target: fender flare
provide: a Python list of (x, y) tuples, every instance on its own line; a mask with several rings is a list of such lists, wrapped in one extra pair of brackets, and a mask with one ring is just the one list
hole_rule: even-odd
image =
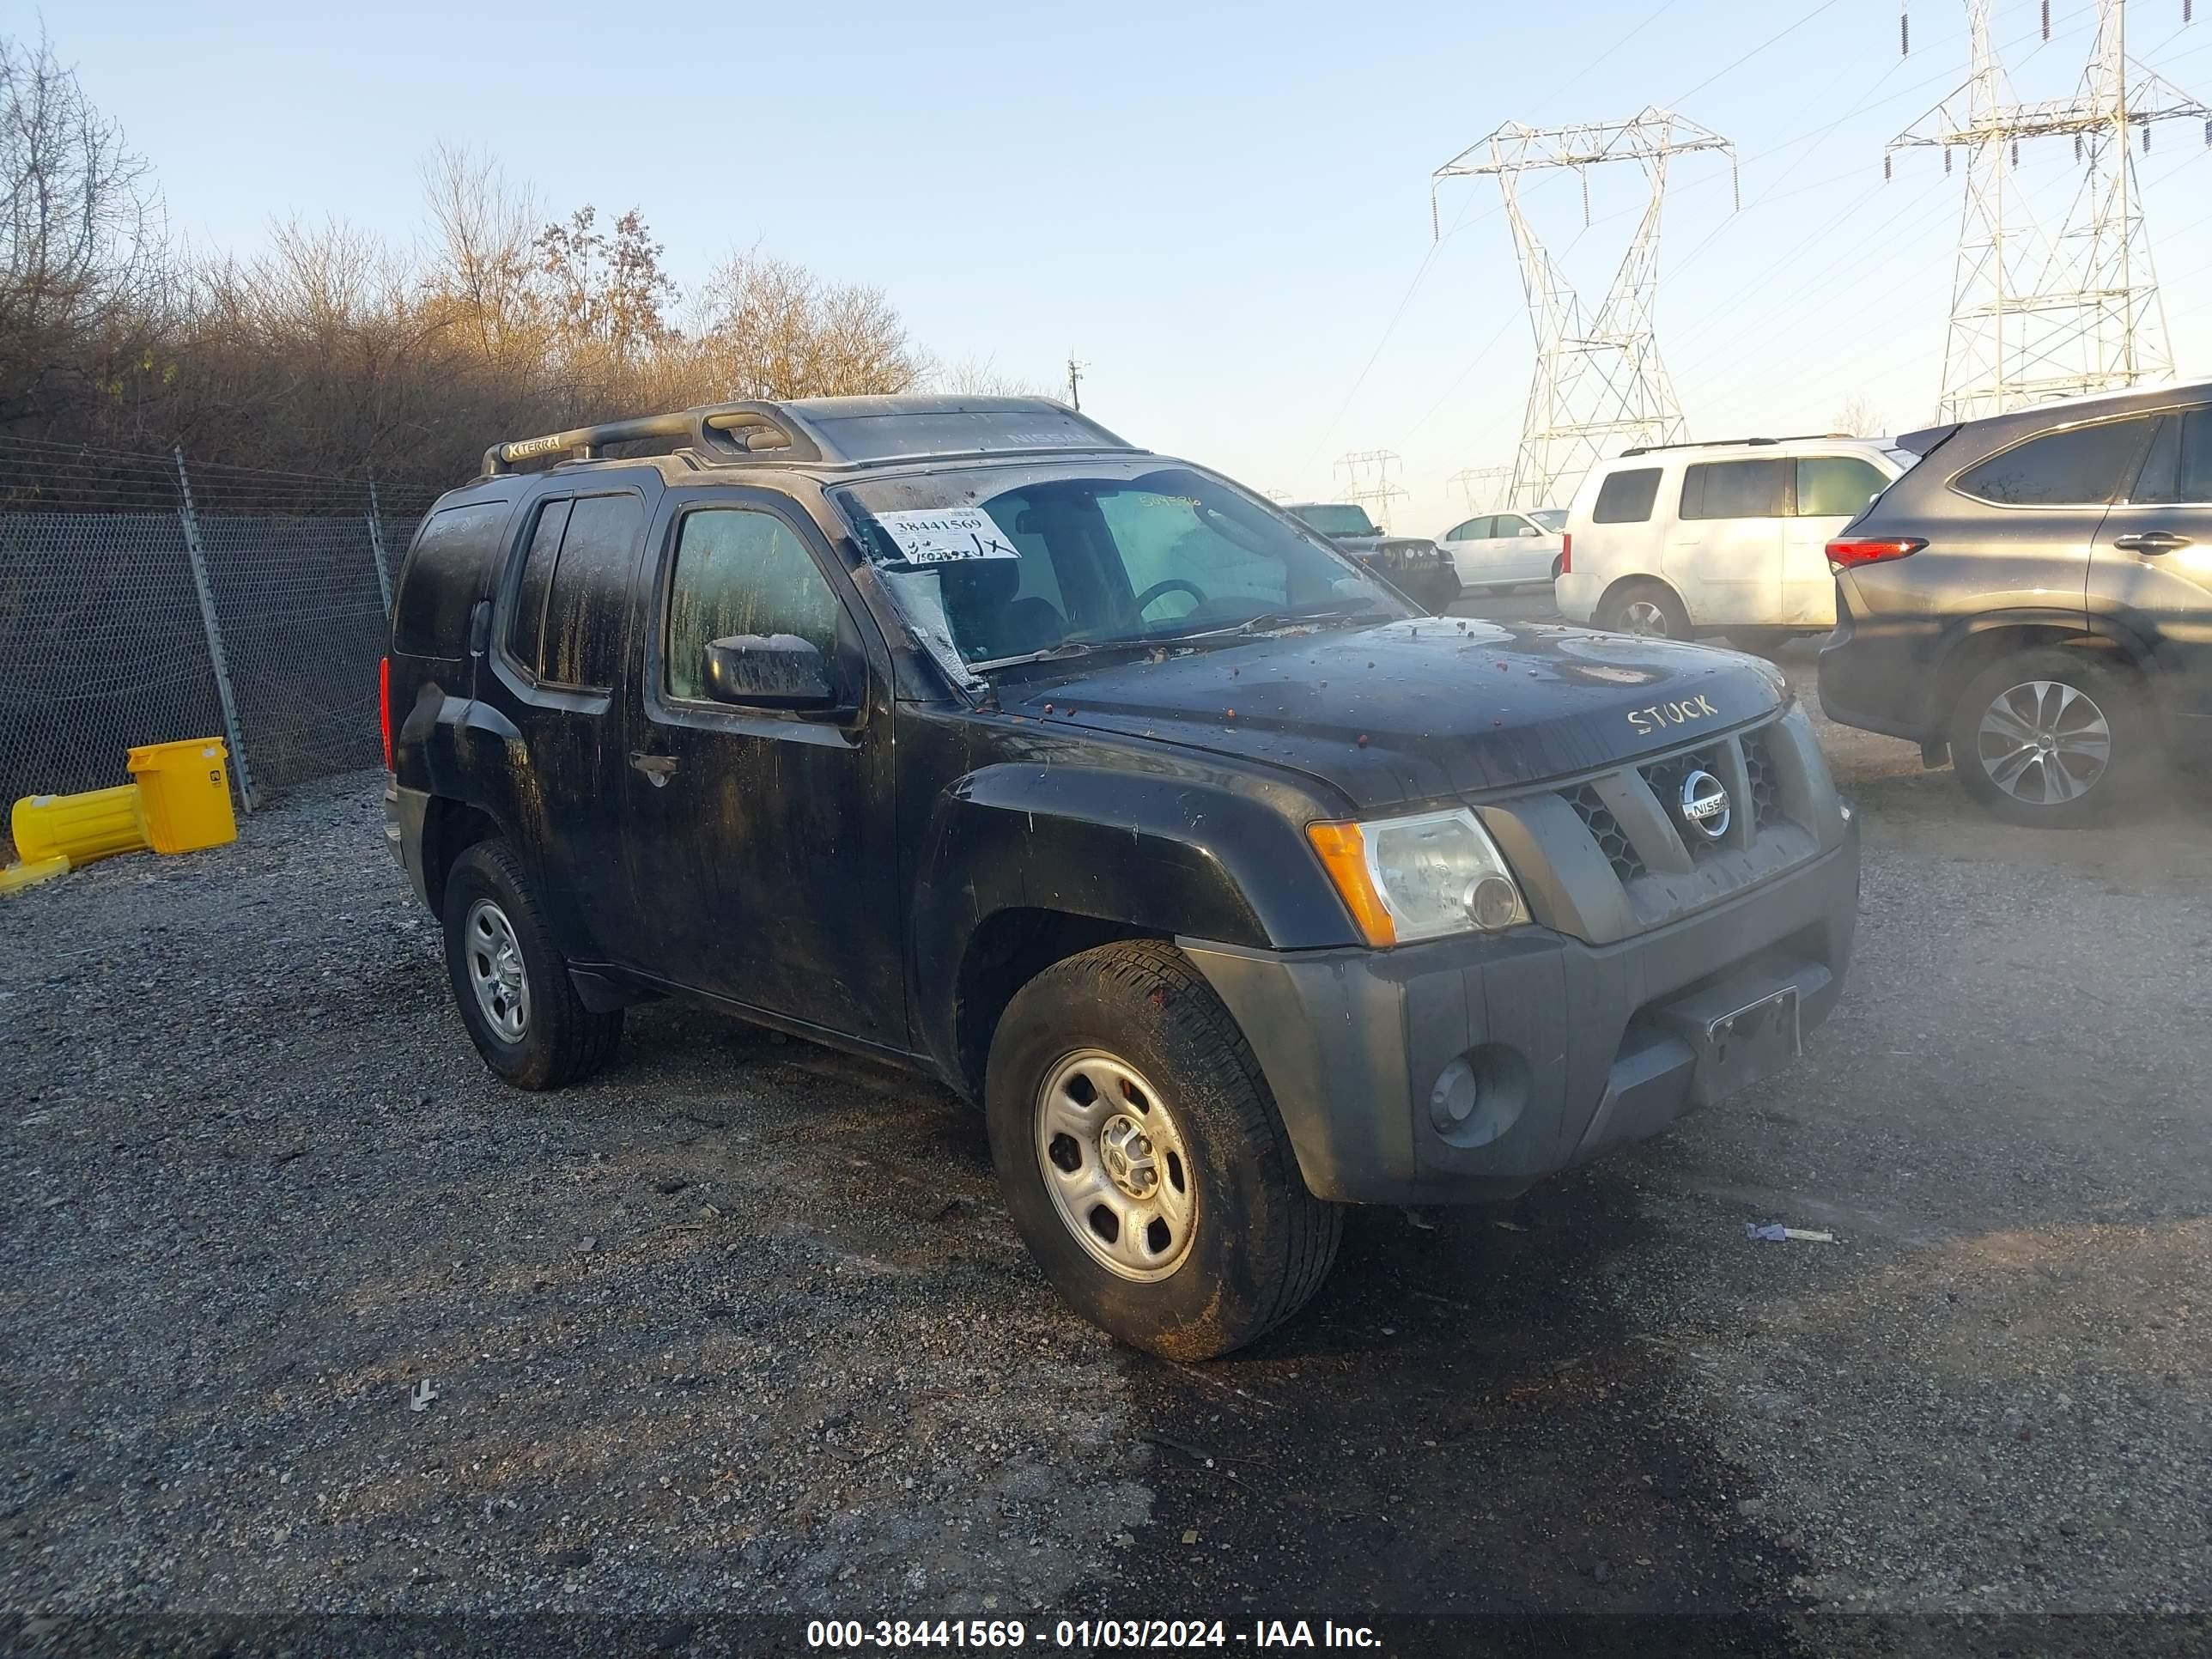
[(1275, 804), (1193, 777), (1078, 764), (1003, 763), (969, 774), (938, 799), (923, 834), (915, 873), (910, 952), (915, 1025), (925, 1048), (957, 1072), (958, 992), (969, 947), (994, 915), (1021, 909), (1091, 921), (1128, 933), (1163, 938), (1188, 937), (1257, 949), (1318, 948), (1356, 943), (1352, 921), (1296, 823)]

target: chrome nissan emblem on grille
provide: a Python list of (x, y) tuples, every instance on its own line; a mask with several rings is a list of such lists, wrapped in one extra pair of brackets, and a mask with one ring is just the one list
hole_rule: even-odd
[(1686, 825), (1707, 841), (1717, 842), (1724, 836), (1730, 823), (1731, 811), (1729, 798), (1722, 781), (1708, 771), (1698, 769), (1685, 778), (1680, 790), (1679, 811)]

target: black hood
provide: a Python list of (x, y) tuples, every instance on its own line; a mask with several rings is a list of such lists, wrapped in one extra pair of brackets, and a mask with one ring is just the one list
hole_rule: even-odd
[(1610, 765), (1750, 722), (1778, 708), (1786, 696), (1778, 670), (1737, 652), (1555, 626), (1514, 626), (1432, 617), (1357, 629), (1284, 633), (1083, 671), (1074, 662), (1047, 678), (1002, 681), (1001, 704), (1009, 714), (1182, 744), (1305, 772), (1340, 788), (1360, 810), (1512, 788)]

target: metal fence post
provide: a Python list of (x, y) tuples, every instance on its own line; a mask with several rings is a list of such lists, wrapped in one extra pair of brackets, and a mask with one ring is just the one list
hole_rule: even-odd
[(179, 517), (217, 689), (242, 805), (250, 816), (255, 803), (255, 793), (235, 697), (222, 644), (219, 623), (207, 570), (181, 445), (173, 449), (180, 493)]
[(393, 595), (380, 523), (380, 508), (374, 480), (372, 475), (368, 480), (368, 525), (372, 552), (383, 606), (388, 618), (392, 612)]

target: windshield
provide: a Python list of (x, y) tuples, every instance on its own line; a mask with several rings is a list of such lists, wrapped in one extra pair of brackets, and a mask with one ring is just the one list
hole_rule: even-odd
[(1566, 509), (1534, 509), (1526, 515), (1548, 532), (1558, 533), (1564, 530), (1568, 515)]
[(1355, 505), (1328, 505), (1315, 504), (1297, 507), (1291, 509), (1299, 520), (1325, 535), (1364, 537), (1380, 533), (1362, 507)]
[(1268, 619), (1338, 621), (1413, 614), (1404, 601), (1264, 502), (1194, 469), (1090, 468), (1081, 474), (1029, 470), (1015, 477), (982, 469), (859, 483), (833, 493), (896, 602), (935, 654), (948, 642), (956, 672), (1068, 647), (1183, 639)]

